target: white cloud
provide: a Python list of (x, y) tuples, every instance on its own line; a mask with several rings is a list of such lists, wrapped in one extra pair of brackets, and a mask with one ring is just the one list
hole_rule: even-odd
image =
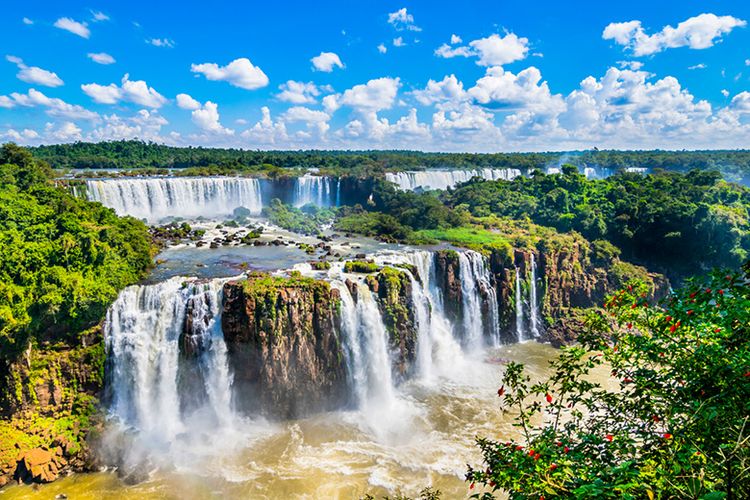
[(56, 28), (62, 29), (86, 39), (90, 38), (90, 31), (87, 26), (87, 23), (83, 22), (78, 22), (68, 17), (58, 18), (54, 25)]
[(455, 104), (466, 101), (469, 97), (463, 86), (463, 83), (457, 79), (455, 75), (451, 74), (450, 76), (445, 76), (442, 81), (429, 80), (424, 90), (413, 91), (412, 93), (418, 102), (426, 106), (441, 103), (448, 103)]
[(130, 117), (122, 117), (116, 114), (108, 115), (104, 116), (102, 125), (92, 130), (85, 136), (86, 140), (97, 141), (129, 139), (138, 138), (142, 140), (149, 140), (162, 143), (166, 142), (164, 137), (161, 136), (161, 129), (168, 124), (167, 120), (156, 112), (143, 109)]
[(305, 123), (310, 130), (322, 135), (326, 133), (330, 127), (328, 123), (330, 116), (326, 113), (322, 111), (314, 110), (301, 106), (295, 106), (290, 108), (282, 115), (282, 119), (287, 123), (301, 122)]
[(257, 144), (273, 145), (278, 144), (284, 144), (288, 139), (286, 128), (283, 122), (276, 122), (271, 118), (270, 109), (266, 106), (261, 107), (262, 118), (250, 128), (241, 133), (241, 137)]
[(721, 93), (725, 98), (729, 96), (730, 94), (730, 93), (727, 89), (723, 89), (722, 88)]
[(477, 81), (475, 86), (469, 89), (468, 93), (478, 103), (489, 108), (502, 111), (524, 109), (531, 109), (538, 113), (552, 114), (561, 111), (563, 107), (562, 96), (551, 94), (547, 81), (542, 81), (541, 72), (533, 66), (525, 69), (516, 74), (506, 71), (501, 66), (495, 66), (487, 69), (486, 74)]
[(116, 62), (114, 58), (110, 55), (106, 53), (102, 52), (100, 53), (88, 53), (87, 56), (93, 61), (99, 64), (106, 65), (112, 64)]
[(98, 114), (88, 110), (78, 105), (72, 105), (58, 98), (51, 98), (39, 91), (32, 88), (25, 94), (17, 93), (13, 93), (8, 96), (0, 96), (0, 107), (11, 108), (18, 106), (29, 107), (42, 107), (47, 108), (46, 113), (51, 116), (61, 117), (73, 120), (80, 119), (95, 121), (100, 118)]
[(92, 20), (95, 22), (99, 22), (106, 21), (110, 19), (110, 17), (104, 13), (100, 11), (95, 11), (91, 11), (92, 16)]
[(627, 60), (625, 61), (618, 61), (618, 64), (621, 69), (629, 69), (635, 71), (641, 70), (644, 64), (640, 61)]
[(20, 131), (10, 128), (4, 132), (0, 132), (0, 138), (6, 141), (10, 141), (22, 144), (28, 144), (38, 138), (39, 134), (35, 130), (26, 128)]
[(387, 51), (387, 47), (382, 43), (377, 46), (378, 51), (382, 54), (385, 54)]
[(315, 70), (323, 72), (333, 72), (334, 67), (345, 68), (340, 58), (336, 53), (330, 52), (322, 52), (317, 56), (313, 57), (311, 61)]
[(56, 73), (34, 66), (30, 67), (24, 64), (20, 58), (9, 55), (5, 58), (10, 62), (17, 65), (20, 71), (17, 74), (17, 78), (28, 83), (52, 87), (58, 87), (64, 84), (63, 80), (59, 78)]
[(94, 83), (81, 85), (81, 89), (96, 102), (104, 104), (114, 104), (121, 100), (133, 103), (150, 108), (159, 108), (167, 102), (166, 98), (156, 91), (153, 87), (149, 87), (146, 82), (142, 80), (136, 81), (129, 80), (129, 75), (125, 74), (121, 81), (121, 85), (111, 84), (105, 86)]
[(282, 91), (276, 96), (279, 100), (296, 104), (308, 104), (316, 102), (316, 99), (321, 93), (317, 86), (312, 82), (302, 82), (290, 80), (278, 87)]
[(201, 108), (192, 111), (192, 119), (193, 123), (203, 130), (210, 133), (224, 135), (234, 135), (234, 130), (223, 127), (220, 123), (220, 118), (218, 110), (218, 105), (208, 100)]
[[(460, 57), (478, 57), (477, 64), (484, 66), (498, 66), (525, 59), (529, 49), (528, 38), (519, 37), (513, 33), (508, 33), (502, 37), (496, 34), (469, 42), (468, 46), (454, 46), (446, 44), (441, 45), (435, 52), (437, 56), (445, 58)], [(454, 42), (453, 36), (451, 40), (452, 44), (461, 42)]]
[(402, 47), (402, 46), (406, 45), (402, 37), (398, 37), (393, 39), (392, 43), (394, 47)]
[(691, 70), (706, 69), (707, 67), (707, 65), (703, 63), (701, 63), (691, 66), (689, 66), (688, 69)]
[(450, 42), (452, 45), (462, 43), (462, 38), (459, 36), (455, 34), (452, 34), (451, 37)]
[(750, 66), (750, 59), (745, 59), (745, 64), (746, 66)]
[(23, 24), (28, 25), (33, 25), (34, 23), (34, 21), (27, 17), (23, 17), (22, 20)]
[(176, 96), (176, 101), (178, 106), (182, 109), (191, 110), (195, 110), (200, 108), (201, 104), (196, 100), (189, 95), (184, 93), (181, 93)]
[(668, 25), (658, 32), (648, 36), (643, 28), (641, 21), (636, 20), (618, 23), (611, 23), (605, 27), (602, 36), (604, 40), (610, 40), (631, 50), (635, 56), (644, 56), (660, 52), (669, 48), (688, 47), (692, 49), (706, 49), (721, 41), (722, 36), (730, 33), (735, 28), (747, 25), (746, 21), (730, 16), (717, 16), (711, 13), (704, 13), (679, 23), (676, 28)]
[(220, 66), (215, 63), (191, 64), (191, 71), (195, 73), (202, 73), (208, 80), (217, 81), (225, 81), (237, 87), (249, 90), (253, 90), (267, 86), (269, 82), (269, 80), (265, 73), (258, 67), (253, 65), (249, 59), (245, 58), (239, 58), (232, 61), (227, 66)]
[(409, 14), (406, 8), (402, 8), (394, 12), (388, 14), (388, 23), (392, 25), (398, 31), (406, 30), (413, 31), (421, 31), (421, 28), (414, 24), (414, 18), (412, 14)]
[(80, 140), (82, 139), (81, 130), (75, 123), (68, 121), (61, 124), (56, 128), (50, 123), (47, 124), (45, 128), (45, 134), (47, 137), (59, 142), (67, 142)]
[(147, 44), (153, 45), (153, 46), (157, 47), (170, 48), (174, 48), (175, 44), (174, 40), (167, 38), (150, 38), (145, 40)]
[[(377, 79), (370, 80), (365, 84), (356, 85), (349, 89), (339, 96), (327, 96), (324, 99), (324, 106), (335, 109), (341, 105), (345, 105), (362, 112), (376, 112), (382, 110), (391, 108), (395, 102), (398, 90), (401, 84), (399, 78), (382, 77)], [(334, 98), (326, 101), (329, 98)]]

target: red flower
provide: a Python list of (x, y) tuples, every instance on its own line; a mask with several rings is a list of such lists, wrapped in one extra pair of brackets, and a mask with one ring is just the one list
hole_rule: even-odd
[(716, 333), (720, 333), (721, 332), (721, 328), (715, 328), (714, 332)]
[(632, 323), (628, 323), (627, 326), (628, 329), (632, 329), (632, 325), (633, 327)]
[(660, 420), (660, 418), (658, 416), (654, 415), (653, 414), (652, 419), (655, 422), (659, 422)]
[(674, 323), (670, 328), (670, 332), (673, 333), (676, 331), (677, 327), (676, 323), (675, 325)]
[(706, 288), (706, 290), (705, 290), (707, 294), (710, 294), (712, 292), (711, 288)]
[(569, 447), (565, 446), (563, 450), (566, 455), (570, 450)]
[(549, 468), (550, 470), (554, 470), (558, 467), (557, 464), (553, 463), (551, 464), (550, 464)]
[(517, 445), (516, 448), (517, 451), (521, 451), (523, 450), (523, 446)]
[(533, 458), (534, 458), (535, 461), (539, 460), (540, 456), (540, 454), (538, 453), (536, 453)]
[(629, 378), (624, 378), (623, 381), (625, 383), (629, 383), (633, 382), (633, 379)]
[(535, 455), (535, 451), (532, 449), (530, 449), (528, 454), (530, 455), (528, 456), (533, 456)]
[(725, 294), (724, 293), (724, 291), (720, 289), (719, 291), (718, 289), (718, 293), (721, 295)]
[(687, 315), (691, 315), (693, 314), (693, 310), (688, 310), (687, 313)]
[(497, 390), (498, 397), (502, 397), (503, 396), (505, 391), (504, 386), (502, 386)]
[(634, 302), (631, 307), (631, 309), (635, 309), (637, 306), (638, 305)]
[(689, 297), (692, 298), (694, 298), (696, 296), (696, 292), (692, 292), (694, 293), (691, 293)]
[(556, 445), (559, 447), (562, 446), (562, 442), (558, 441), (557, 443), (556, 441)]
[(668, 433), (664, 433), (663, 436), (664, 439), (668, 440), (672, 438), (672, 434)]
[(469, 489), (473, 490), (475, 486), (476, 485), (472, 482), (470, 485)]
[(750, 371), (749, 371), (745, 373), (744, 376), (745, 377), (750, 377)]
[(615, 437), (611, 434), (607, 434), (605, 437), (607, 441), (612, 442), (614, 438)]
[(548, 403), (552, 403), (553, 398), (552, 397), (548, 392), (546, 395), (546, 399)]
[(665, 319), (668, 322), (670, 322), (672, 319), (673, 318), (669, 315), (667, 315)]
[(489, 486), (494, 488), (496, 485), (497, 484), (493, 481), (491, 481), (487, 484), (489, 484)]

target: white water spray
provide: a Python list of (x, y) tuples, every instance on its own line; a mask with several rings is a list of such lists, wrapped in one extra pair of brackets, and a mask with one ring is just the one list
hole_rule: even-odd
[(479, 177), (486, 180), (510, 180), (522, 174), (519, 169), (502, 169), (482, 168), (484, 169), (460, 170), (438, 170), (410, 171), (391, 173), (386, 173), (386, 180), (395, 183), (401, 190), (415, 190), (419, 188), (427, 190), (443, 190), (454, 187), (458, 184), (469, 181), (474, 177)]

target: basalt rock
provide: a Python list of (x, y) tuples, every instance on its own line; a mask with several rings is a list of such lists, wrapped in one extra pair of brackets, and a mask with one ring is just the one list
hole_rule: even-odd
[(444, 309), (449, 318), (454, 319), (459, 325), (462, 320), (462, 291), (460, 277), (460, 266), (458, 253), (453, 250), (437, 250), (434, 255), (435, 263), (435, 271), (437, 284), (443, 295)]
[(384, 323), (389, 334), (390, 349), (394, 355), (394, 369), (399, 376), (405, 377), (411, 372), (416, 355), (416, 350), (418, 331), (412, 295), (412, 283), (407, 272), (391, 267), (385, 267), (375, 275), (368, 276), (366, 281), (372, 292), (377, 295), (379, 307)]
[(339, 293), (326, 282), (297, 276), (285, 278), (256, 273), (249, 276), (246, 281), (232, 281), (225, 284), (222, 325), (240, 405), (248, 412), (260, 409), (271, 416), (290, 418), (340, 406), (345, 403), (347, 393), (344, 354), (339, 335)]

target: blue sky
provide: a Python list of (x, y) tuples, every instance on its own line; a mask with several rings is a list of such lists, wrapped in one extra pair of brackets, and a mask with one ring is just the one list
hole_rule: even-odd
[(3, 53), (0, 68), (0, 139), (30, 144), (139, 137), (164, 143), (266, 148), (400, 148), (453, 151), (564, 150), (594, 147), (635, 148), (688, 148), (747, 147), (750, 134), (750, 3), (741, 1), (518, 2), (514, 1), (467, 1), (459, 3), (432, 0), (404, 2), (149, 2), (9, 2), (0, 21)]

